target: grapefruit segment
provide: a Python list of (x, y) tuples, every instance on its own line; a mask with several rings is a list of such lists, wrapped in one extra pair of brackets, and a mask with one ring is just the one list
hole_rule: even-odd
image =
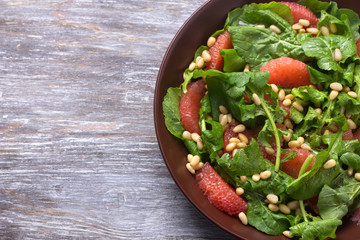
[(209, 48), (209, 52), (211, 57), (211, 59), (206, 65), (206, 70), (213, 69), (215, 69), (221, 71), (223, 70), (224, 63), (224, 59), (223, 58), (220, 54), (220, 50), (223, 49), (229, 49), (233, 48), (232, 42), (230, 37), (230, 33), (227, 31), (225, 31), (219, 35), (215, 43), (212, 47)]
[(199, 117), (199, 111), (201, 107), (200, 101), (204, 97), (206, 89), (205, 88), (205, 84), (202, 80), (198, 80), (198, 81), (188, 84), (187, 89), (188, 90), (186, 94), (182, 93), (180, 104), (180, 119), (185, 129), (191, 133), (195, 133), (202, 134), (199, 126), (200, 115)]
[(274, 84), (284, 88), (292, 88), (309, 85), (310, 83), (310, 76), (306, 64), (300, 61), (287, 57), (282, 57), (280, 58), (274, 59), (269, 62), (259, 69), (262, 71), (269, 71), (270, 73), (268, 84)]
[(291, 2), (280, 2), (287, 5), (290, 7), (293, 16), (294, 24), (299, 22), (300, 19), (305, 19), (309, 21), (310, 21), (310, 27), (317, 27), (317, 24), (319, 20), (314, 14), (313, 12), (304, 6), (297, 4), (299, 3)]
[(201, 169), (196, 172), (196, 179), (200, 187), (204, 194), (208, 199), (210, 203), (220, 210), (223, 211), (232, 216), (237, 216), (241, 212), (247, 213), (248, 206), (247, 201), (242, 197), (236, 194), (235, 190), (227, 183), (223, 180), (220, 176), (207, 161)]

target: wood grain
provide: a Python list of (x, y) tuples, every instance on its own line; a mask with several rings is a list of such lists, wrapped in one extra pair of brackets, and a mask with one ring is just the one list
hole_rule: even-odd
[(183, 23), (205, 0), (168, 1), (164, 0), (121, 0), (13, 1), (5, 0), (0, 3), (0, 239), (221, 239), (234, 239), (203, 217), (182, 194), (170, 176), (159, 151), (153, 125), (153, 96), (157, 73), (163, 56), (172, 38)]

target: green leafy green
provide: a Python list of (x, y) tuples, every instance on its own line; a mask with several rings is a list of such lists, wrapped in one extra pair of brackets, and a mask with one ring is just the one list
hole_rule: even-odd
[(179, 88), (168, 88), (167, 93), (164, 98), (163, 104), (163, 110), (165, 122), (165, 124), (167, 128), (171, 133), (172, 134), (178, 138), (183, 139), (182, 134), (185, 130), (180, 120), (180, 109), (181, 89)]
[(229, 30), (234, 47), (240, 57), (250, 64), (252, 70), (259, 70), (261, 66), (273, 59), (285, 56), (304, 61), (307, 58), (301, 45), (294, 36), (294, 33), (289, 24), (288, 28), (289, 32), (278, 34), (267, 28), (258, 28), (250, 26), (245, 26), (229, 27)]
[(264, 199), (257, 195), (252, 193), (247, 195), (248, 203), (249, 207), (247, 212), (247, 216), (249, 224), (259, 230), (267, 234), (274, 235), (280, 235), (284, 231), (288, 229), (295, 221), (295, 217), (291, 215), (285, 215), (281, 213), (275, 213), (269, 210), (268, 206), (264, 203)]
[(340, 160), (341, 163), (345, 164), (350, 167), (354, 168), (357, 172), (360, 172), (360, 156), (358, 154), (351, 152), (345, 152), (345, 153), (341, 155)]
[(223, 71), (226, 72), (236, 72), (240, 71), (245, 67), (246, 63), (237, 53), (235, 49), (222, 49), (220, 50), (220, 54), (224, 59), (224, 64)]
[(316, 220), (309, 222), (303, 222), (291, 227), (290, 226), (290, 231), (291, 235), (301, 237), (300, 240), (312, 240), (317, 239), (317, 238), (321, 240), (325, 239), (329, 237), (331, 238), (335, 238), (336, 237), (335, 233), (338, 226), (342, 224), (341, 220), (335, 218), (322, 220), (318, 218)]
[(298, 1), (298, 3), (306, 7), (312, 11), (314, 13), (319, 13), (324, 10), (326, 10), (330, 7), (330, 3), (316, 0), (302, 0)]
[[(318, 67), (324, 70), (331, 70), (343, 72), (343, 68), (341, 67), (340, 63), (344, 63), (348, 58), (353, 57), (356, 53), (357, 49), (355, 44), (352, 39), (344, 36), (336, 35), (331, 35), (327, 36), (312, 38), (305, 40), (302, 44), (302, 48), (304, 49), (305, 53), (308, 57), (313, 57), (317, 59), (317, 63)], [(336, 48), (339, 48), (342, 54), (342, 60), (338, 62), (334, 60), (333, 54)]]

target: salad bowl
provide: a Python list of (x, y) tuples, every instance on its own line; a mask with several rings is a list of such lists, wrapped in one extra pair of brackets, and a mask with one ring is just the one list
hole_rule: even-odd
[[(245, 4), (271, 2), (266, 0), (258, 1), (234, 0), (210, 0), (200, 7), (184, 24), (177, 33), (170, 44), (165, 54), (158, 74), (154, 98), (154, 117), (156, 133), (160, 149), (165, 162), (174, 180), (183, 193), (188, 199), (203, 215), (225, 231), (241, 239), (289, 239), (284, 236), (271, 236), (263, 233), (250, 226), (246, 226), (241, 223), (238, 218), (230, 216), (214, 207), (207, 199), (198, 186), (194, 176), (185, 168), (186, 158), (188, 151), (180, 140), (172, 136), (165, 126), (162, 104), (168, 88), (179, 86), (183, 81), (183, 73), (193, 59), (194, 53), (199, 46), (206, 44), (207, 39), (217, 30), (223, 27), (228, 12)], [(349, 219), (343, 218), (343, 225), (338, 228), (337, 233), (337, 239), (347, 240), (356, 239), (360, 239), (360, 227)], [(360, 14), (360, 4), (352, 0), (344, 0), (342, 1), (336, 1), (341, 8), (349, 8)]]

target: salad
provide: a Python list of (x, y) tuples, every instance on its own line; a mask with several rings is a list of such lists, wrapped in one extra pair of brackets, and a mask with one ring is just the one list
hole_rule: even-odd
[(297, 3), (288, 2), (252, 3), (229, 12), (223, 28), (211, 35), (206, 44), (198, 48), (183, 75), (184, 80), (180, 87), (169, 88), (163, 102), (163, 110), (166, 126), (169, 132), (183, 141), (189, 152), (183, 164), (195, 178), (208, 200), (218, 209), (238, 218), (241, 222), (269, 235), (284, 235), (289, 238), (296, 236), (302, 239), (316, 239), (335, 238), (337, 229), (345, 216), (352, 216), (352, 220), (360, 222), (360, 94), (360, 51), (359, 16), (352, 10), (339, 8), (336, 2), (324, 2), (316, 0), (301, 0)]

